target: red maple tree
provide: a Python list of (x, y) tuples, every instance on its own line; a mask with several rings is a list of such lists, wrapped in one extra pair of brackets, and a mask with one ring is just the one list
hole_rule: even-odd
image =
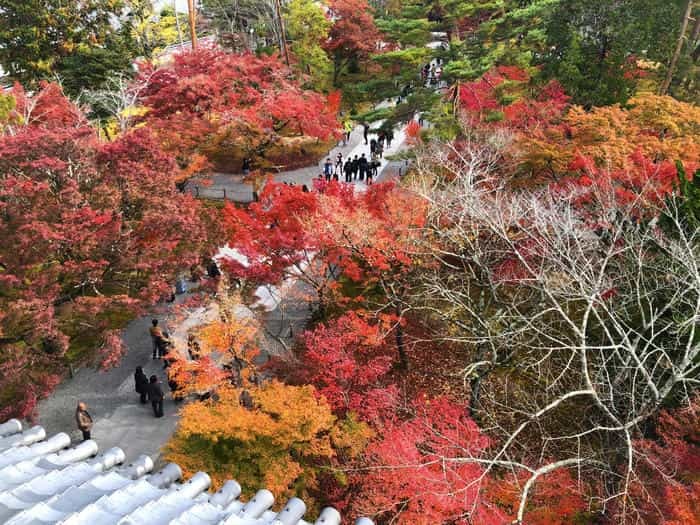
[(306, 365), (302, 371), (303, 380), (314, 385), (319, 393), (327, 399), (335, 413), (343, 417), (349, 412), (355, 413), (361, 420), (378, 422), (382, 417), (391, 417), (397, 401), (398, 391), (396, 385), (388, 384), (386, 376), (392, 365), (391, 350), (386, 347), (385, 336), (386, 328), (380, 323), (371, 324), (355, 312), (351, 312), (305, 333), (303, 339), (305, 348), (303, 354)]
[(145, 84), (141, 101), (146, 111), (142, 118), (156, 134), (167, 150), (176, 154), (181, 165), (189, 167), (188, 175), (201, 168), (203, 156), (214, 163), (224, 157), (263, 159), (268, 149), (294, 137), (328, 140), (338, 134), (339, 126), (336, 117), (337, 105), (329, 104), (323, 95), (303, 89), (286, 66), (275, 56), (230, 53), (216, 47), (201, 46), (198, 50), (176, 54), (171, 62), (164, 65), (144, 64), (140, 73), (141, 79)]
[(334, 66), (334, 84), (337, 84), (339, 77), (351, 61), (357, 62), (366, 58), (372, 53), (377, 51), (377, 45), (380, 39), (380, 34), (375, 24), (372, 7), (368, 4), (367, 0), (331, 0), (329, 4), (329, 11), (334, 23), (330, 30), (328, 39), (324, 46), (327, 51), (332, 55)]
[(178, 168), (170, 155), (164, 154), (147, 129), (137, 129), (111, 143), (102, 143), (79, 109), (69, 102), (56, 85), (48, 84), (31, 97), (16, 87), (16, 112), (22, 116), (0, 139), (0, 233), (4, 241), (0, 250), (0, 362), (0, 417), (32, 415), (36, 401), (52, 390), (63, 370), (69, 349), (71, 361), (92, 361), (97, 355), (104, 363), (113, 363), (124, 349), (116, 331), (142, 306), (162, 297), (170, 288), (175, 272), (197, 261), (207, 242), (200, 205), (177, 191), (174, 183)]

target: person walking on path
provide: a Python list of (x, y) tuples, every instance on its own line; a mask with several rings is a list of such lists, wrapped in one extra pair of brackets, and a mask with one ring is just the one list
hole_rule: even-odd
[(333, 174), (333, 163), (332, 163), (330, 158), (327, 158), (326, 162), (324, 164), (324, 174), (326, 182), (330, 182), (332, 174)]
[(242, 165), (242, 173), (247, 176), (250, 173), (251, 169), (251, 165), (252, 163), (250, 158), (247, 157), (243, 160)]
[(353, 160), (352, 163), (352, 180), (356, 180), (357, 178), (358, 173), (359, 169), (359, 159), (357, 155), (355, 155)]
[(151, 375), (149, 385), (149, 395), (154, 413), (154, 416), (157, 418), (163, 417), (163, 406), (164, 394), (156, 375)]
[(91, 430), (93, 425), (93, 421), (90, 415), (87, 411), (87, 405), (83, 402), (78, 402), (76, 410), (76, 420), (78, 428), (82, 433), (83, 441), (91, 439)]
[(343, 153), (339, 152), (336, 157), (335, 167), (334, 174), (339, 174), (342, 172), (343, 168)]
[(145, 375), (141, 366), (137, 366), (135, 372), (134, 376), (135, 382), (135, 390), (140, 396), (140, 403), (144, 405), (147, 401), (149, 386), (149, 381), (147, 376)]
[(345, 182), (349, 184), (352, 180), (352, 162), (350, 158), (348, 158), (345, 163), (343, 170), (345, 175)]
[(363, 153), (360, 158), (358, 163), (359, 169), (359, 181), (363, 181), (366, 174), (367, 173), (368, 163), (367, 159), (365, 154)]
[(353, 125), (351, 119), (346, 119), (344, 123), (344, 145), (347, 145), (350, 141), (350, 137), (353, 129)]
[(364, 141), (365, 145), (368, 145), (369, 126), (367, 123), (363, 123), (363, 133)]

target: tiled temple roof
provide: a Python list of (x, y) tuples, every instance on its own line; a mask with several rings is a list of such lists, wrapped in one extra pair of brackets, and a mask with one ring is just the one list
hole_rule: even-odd
[[(39, 425), (24, 431), (18, 419), (0, 425), (0, 522), (9, 525), (40, 525), (54, 523), (70, 525), (166, 525), (312, 525), (303, 519), (306, 509), (304, 502), (297, 498), (290, 499), (278, 513), (271, 510), (274, 500), (272, 493), (263, 489), (246, 501), (239, 499), (242, 487), (235, 481), (229, 481), (216, 493), (209, 493), (210, 477), (201, 471), (181, 483), (182, 472), (178, 465), (171, 463), (153, 474), (153, 460), (144, 454), (129, 464), (124, 464), (126, 454), (116, 447), (98, 454), (98, 444), (90, 439), (72, 447), (68, 434), (60, 433), (47, 439), (45, 430)], [(325, 508), (313, 525), (339, 525), (342, 517), (334, 508)], [(361, 517), (355, 525), (372, 525), (373, 521)]]

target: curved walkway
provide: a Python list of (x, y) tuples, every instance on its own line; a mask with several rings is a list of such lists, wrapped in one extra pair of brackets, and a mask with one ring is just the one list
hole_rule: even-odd
[[(215, 173), (209, 176), (194, 178), (188, 182), (186, 190), (201, 198), (214, 199), (224, 199), (242, 203), (248, 203), (253, 201), (253, 188), (251, 184), (244, 181), (244, 175), (236, 174)], [(356, 156), (360, 157), (363, 153), (370, 159), (370, 146), (364, 144), (363, 131), (363, 125), (359, 125), (352, 131), (350, 139), (347, 145), (339, 145), (334, 148), (316, 165), (289, 171), (272, 174), (275, 181), (281, 183), (290, 183), (296, 185), (307, 185), (310, 189), (314, 181), (322, 171), (326, 158), (330, 158), (334, 163), (338, 153), (342, 153), (344, 159)], [(391, 177), (400, 175), (403, 163), (387, 161), (386, 157), (393, 155), (405, 148), (405, 126), (395, 132), (395, 137), (390, 148), (385, 148), (383, 157), (375, 182)], [(380, 126), (382, 122), (376, 122), (371, 126), (376, 129)], [(359, 181), (355, 181), (356, 186), (363, 187), (364, 183)], [(388, 105), (388, 103), (381, 103), (378, 108)], [(340, 180), (344, 181), (344, 175), (340, 175)]]

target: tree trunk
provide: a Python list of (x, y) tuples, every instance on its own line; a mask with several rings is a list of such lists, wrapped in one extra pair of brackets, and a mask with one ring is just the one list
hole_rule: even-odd
[(183, 36), (179, 18), (179, 15), (177, 9), (177, 1), (173, 0), (173, 8), (175, 16), (176, 24), (176, 25), (180, 47), (182, 47), (183, 43)]
[[(399, 364), (402, 370), (408, 370), (409, 365), (408, 356), (406, 352), (404, 340), (403, 335), (403, 329), (401, 323), (399, 322), (397, 326), (395, 334), (396, 340), (397, 349), (399, 357)], [(402, 316), (402, 311), (400, 306), (396, 304), (395, 312), (400, 321)]]
[(677, 45), (668, 68), (666, 77), (659, 91), (660, 95), (666, 95), (670, 87), (679, 60), (682, 52), (687, 30), (693, 9), (694, 0), (688, 0), (686, 10), (682, 21), (680, 34), (678, 40)]
[(690, 45), (695, 47), (691, 51), (691, 55), (694, 62), (697, 62), (698, 58), (700, 58), (700, 13), (697, 13), (694, 28), (692, 34), (691, 33)]
[[(470, 379), (470, 389), (469, 412), (470, 418), (476, 420), (480, 395), (480, 391), (482, 380), (485, 374), (479, 371), (477, 371), (476, 375)], [(486, 347), (483, 343), (477, 346), (477, 353), (475, 361), (479, 362), (483, 360), (486, 354)]]
[(189, 27), (191, 42), (191, 49), (196, 51), (197, 47), (196, 22), (196, 9), (194, 4), (194, 0), (188, 0), (188, 9)]

